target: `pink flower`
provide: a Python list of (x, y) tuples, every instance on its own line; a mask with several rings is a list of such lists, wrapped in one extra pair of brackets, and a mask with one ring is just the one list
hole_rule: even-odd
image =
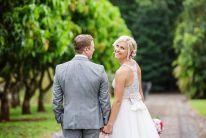
[(155, 118), (156, 119), (153, 119), (154, 124), (155, 122), (155, 126), (158, 132), (158, 134), (161, 134), (164, 128), (163, 123), (160, 119)]

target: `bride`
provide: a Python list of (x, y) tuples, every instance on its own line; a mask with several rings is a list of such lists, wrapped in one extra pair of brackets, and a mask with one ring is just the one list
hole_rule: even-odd
[(115, 58), (117, 58), (121, 64), (120, 68), (116, 71), (115, 75), (115, 79), (113, 80), (114, 94), (115, 94), (111, 112), (109, 120), (107, 125), (103, 129), (104, 134), (108, 134), (109, 138), (159, 138), (159, 136), (152, 119), (147, 109), (147, 108), (143, 102), (144, 98), (141, 85), (141, 70), (139, 66), (136, 61), (132, 59), (136, 55), (137, 45), (134, 39), (128, 36), (121, 36), (113, 44), (114, 48)]

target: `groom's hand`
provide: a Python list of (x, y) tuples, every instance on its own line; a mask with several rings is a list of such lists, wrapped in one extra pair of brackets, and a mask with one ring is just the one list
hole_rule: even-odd
[(104, 127), (102, 127), (101, 129), (100, 127), (100, 132), (104, 133), (103, 130)]

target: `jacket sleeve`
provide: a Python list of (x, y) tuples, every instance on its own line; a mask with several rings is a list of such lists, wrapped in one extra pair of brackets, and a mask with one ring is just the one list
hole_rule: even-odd
[(110, 100), (109, 91), (109, 87), (107, 75), (103, 66), (100, 67), (102, 67), (101, 78), (100, 89), (99, 93), (99, 97), (100, 107), (102, 111), (103, 119), (104, 124), (107, 124), (109, 117), (111, 109)]
[(59, 75), (58, 77), (59, 66), (56, 66), (54, 78), (53, 87), (53, 109), (55, 116), (55, 120), (56, 118), (57, 123), (62, 123), (63, 119), (64, 108), (63, 107), (63, 92), (60, 84)]

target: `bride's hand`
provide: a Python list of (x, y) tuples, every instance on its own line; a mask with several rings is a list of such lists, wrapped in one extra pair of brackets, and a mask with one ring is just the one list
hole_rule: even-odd
[(106, 124), (108, 125), (104, 126), (103, 131), (105, 134), (109, 134), (112, 133), (112, 125), (110, 124)]

